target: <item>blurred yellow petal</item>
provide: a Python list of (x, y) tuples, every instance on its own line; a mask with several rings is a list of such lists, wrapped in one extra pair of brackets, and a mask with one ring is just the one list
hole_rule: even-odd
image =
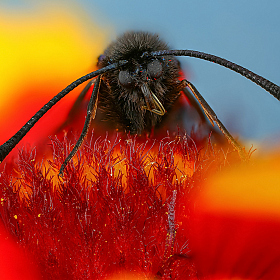
[(217, 211), (227, 213), (234, 215), (253, 215), (258, 217), (263, 216), (280, 219), (280, 209), (279, 205), (280, 199), (280, 174), (279, 170), (280, 162), (280, 157), (273, 157), (273, 158), (258, 160), (245, 167), (243, 166), (229, 169), (218, 176), (213, 177), (209, 183), (209, 187), (206, 186), (202, 194), (203, 205), (210, 211)]
[[(1, 61), (0, 74), (0, 125), (1, 129), (0, 142), (3, 143), (15, 133), (47, 102), (70, 83), (95, 69), (98, 56), (102, 53), (107, 43), (108, 29), (99, 26), (90, 19), (88, 14), (79, 7), (71, 2), (67, 3), (51, 1), (46, 2), (26, 1), (29, 5), (26, 9), (11, 9), (0, 7), (0, 57)], [(43, 139), (51, 134), (54, 128), (65, 118), (70, 107), (81, 90), (82, 86), (72, 93), (72, 92), (43, 117), (27, 135), (22, 143), (36, 143), (30, 139), (36, 139), (39, 134)]]

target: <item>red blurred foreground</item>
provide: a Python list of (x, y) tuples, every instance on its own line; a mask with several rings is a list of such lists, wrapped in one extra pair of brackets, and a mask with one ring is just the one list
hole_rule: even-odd
[(1, 222), (0, 227), (0, 269), (1, 273), (0, 280), (31, 280), (40, 279), (37, 267), (30, 259), (30, 256), (25, 253), (16, 243), (16, 241), (8, 234)]
[(256, 162), (251, 162), (249, 166), (234, 167), (211, 179), (204, 186), (196, 201), (191, 225), (192, 237), (191, 242), (194, 258), (201, 276), (208, 276), (208, 279), (254, 279), (272, 280), (280, 279), (280, 200), (280, 175), (279, 171), (280, 157), (276, 157)]

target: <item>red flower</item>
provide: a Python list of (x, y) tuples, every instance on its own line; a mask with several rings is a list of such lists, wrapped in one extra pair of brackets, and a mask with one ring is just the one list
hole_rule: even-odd
[(216, 151), (211, 145), (206, 149), (198, 150), (193, 142), (184, 137), (179, 136), (175, 139), (165, 138), (160, 141), (152, 140), (142, 142), (133, 137), (123, 140), (118, 137), (114, 139), (91, 139), (83, 145), (74, 161), (70, 162), (65, 171), (64, 178), (58, 177), (58, 171), (70, 148), (69, 141), (60, 142), (57, 138), (52, 139), (53, 149), (53, 160), (48, 160), (48, 164), (36, 160), (35, 150), (30, 152), (20, 151), (18, 163), (13, 166), (17, 174), (14, 178), (5, 169), (1, 174), (0, 179), (1, 191), (0, 195), (2, 203), (0, 213), (7, 229), (16, 237), (19, 244), (31, 253), (44, 279), (101, 279), (130, 271), (136, 277), (143, 277), (165, 279), (196, 279), (196, 269), (190, 256), (188, 218), (192, 193), (208, 175), (209, 171), (221, 168), (225, 161), (225, 154), (221, 149)]

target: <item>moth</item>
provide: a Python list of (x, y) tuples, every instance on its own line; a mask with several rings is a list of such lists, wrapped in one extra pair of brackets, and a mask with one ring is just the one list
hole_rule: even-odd
[(84, 95), (94, 83), (94, 85), (88, 105), (85, 123), (81, 134), (73, 149), (65, 160), (60, 169), (61, 176), (67, 164), (77, 152), (88, 132), (91, 122), (95, 117), (97, 106), (103, 111), (107, 119), (115, 123), (118, 129), (131, 134), (138, 134), (151, 131), (156, 125), (160, 125), (163, 117), (172, 107), (177, 98), (182, 94), (189, 96), (190, 91), (201, 106), (205, 114), (212, 124), (216, 123), (218, 127), (243, 158), (247, 157), (244, 149), (232, 136), (219, 119), (215, 113), (192, 83), (185, 79), (180, 81), (180, 66), (176, 56), (189, 56), (213, 62), (230, 69), (244, 76), (263, 88), (280, 101), (280, 90), (279, 86), (241, 66), (214, 55), (192, 50), (170, 50), (165, 42), (160, 39), (158, 35), (146, 32), (127, 32), (112, 42), (98, 60), (99, 69), (76, 80), (55, 96), (47, 103), (13, 136), (0, 147), (0, 161), (2, 162), (5, 158), (41, 117), (66, 95), (79, 85), (89, 80), (90, 81), (82, 92)]

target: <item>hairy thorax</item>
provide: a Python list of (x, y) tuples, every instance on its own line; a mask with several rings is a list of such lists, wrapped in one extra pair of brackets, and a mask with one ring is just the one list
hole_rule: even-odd
[[(140, 32), (129, 32), (120, 37), (105, 50), (104, 55), (100, 56), (99, 63), (100, 68), (125, 59), (129, 62), (120, 69), (109, 72), (103, 75), (100, 88), (99, 103), (98, 107), (105, 113), (105, 120), (114, 123), (115, 127), (126, 132), (133, 134), (141, 134), (144, 132), (149, 131), (161, 121), (166, 112), (171, 106), (177, 98), (179, 94), (179, 64), (176, 58), (169, 56), (162, 57), (159, 59), (152, 57), (146, 57), (143, 53), (158, 50), (164, 50), (168, 49), (167, 45), (155, 34)], [(163, 107), (161, 108), (153, 108), (154, 107)], [(156, 112), (161, 110), (161, 113)]]

